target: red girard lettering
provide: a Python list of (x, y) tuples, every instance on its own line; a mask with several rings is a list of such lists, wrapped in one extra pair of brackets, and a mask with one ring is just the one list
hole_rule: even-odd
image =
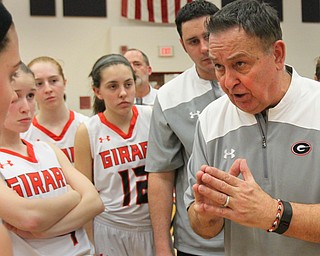
[(37, 195), (51, 191), (66, 186), (65, 178), (62, 172), (61, 168), (55, 167), (47, 170), (43, 170), (39, 172), (21, 174), (15, 177), (10, 178), (6, 180), (8, 186), (13, 189), (22, 197), (29, 197)]
[(147, 146), (147, 141), (136, 144), (134, 144), (120, 147), (104, 151), (99, 153), (104, 167), (105, 169), (114, 166), (138, 160), (139, 159), (144, 159), (146, 158)]
[(61, 149), (68, 158), (71, 163), (74, 163), (74, 147), (70, 147), (68, 148), (63, 148)]

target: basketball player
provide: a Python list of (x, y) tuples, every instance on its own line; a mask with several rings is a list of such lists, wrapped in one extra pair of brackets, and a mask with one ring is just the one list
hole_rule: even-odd
[(36, 98), (39, 109), (39, 113), (35, 116), (29, 129), (23, 136), (23, 138), (29, 141), (38, 141), (38, 140), (50, 142), (59, 147), (66, 155), (73, 164), (74, 160), (74, 137), (79, 124), (89, 117), (68, 109), (64, 99), (66, 84), (67, 82), (64, 75), (63, 70), (59, 62), (52, 58), (47, 56), (42, 56), (32, 60), (28, 65), (35, 75), (36, 81)]
[[(14, 74), (18, 68), (20, 60), (18, 45), (18, 40), (15, 28), (13, 24), (12, 17), (0, 0), (0, 93), (1, 97), (0, 106), (0, 127), (2, 127), (5, 119), (10, 102), (12, 98), (16, 97), (11, 88), (10, 84), (13, 78)], [(0, 209), (0, 241), (1, 255), (6, 256), (12, 256), (12, 245), (7, 230), (3, 227), (1, 217), (2, 219), (2, 213)], [(2, 204), (0, 208), (5, 208)]]
[(102, 256), (113, 255), (130, 256), (153, 255), (153, 239), (147, 199), (147, 180), (148, 176), (144, 169), (147, 146), (147, 140), (152, 108), (148, 106), (134, 105), (135, 91), (135, 75), (130, 63), (120, 54), (110, 54), (102, 57), (95, 63), (90, 74), (95, 95), (95, 107), (96, 115), (92, 117), (79, 126), (75, 139), (75, 167), (84, 173), (95, 185), (105, 206), (105, 211), (94, 218), (94, 237), (96, 254)]
[(95, 188), (86, 177), (76, 170), (61, 150), (54, 146), (41, 141), (30, 143), (20, 138), (20, 133), (25, 131), (29, 128), (35, 109), (35, 102), (34, 97), (36, 89), (33, 73), (23, 63), (14, 77), (13, 88), (17, 95), (10, 105), (4, 126), (1, 130), (0, 155), (0, 175), (5, 182), (0, 182), (0, 192), (1, 216), (9, 229), (13, 245), (14, 255), (46, 255), (58, 256), (93, 255), (94, 251), (82, 226), (103, 210), (103, 205)]

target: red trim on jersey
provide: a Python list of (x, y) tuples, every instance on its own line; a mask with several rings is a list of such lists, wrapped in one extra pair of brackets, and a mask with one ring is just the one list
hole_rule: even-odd
[(52, 132), (43, 126), (39, 124), (37, 119), (36, 116), (33, 118), (32, 123), (33, 125), (44, 133), (51, 138), (56, 141), (60, 141), (64, 136), (68, 130), (75, 118), (75, 116), (74, 112), (70, 110), (69, 113), (69, 119), (65, 125), (60, 135), (57, 135)]
[(1, 152), (16, 156), (26, 160), (30, 162), (36, 163), (38, 162), (35, 156), (35, 154), (34, 149), (32, 144), (22, 139), (21, 139), (23, 143), (27, 146), (27, 156), (21, 154), (11, 150), (3, 148), (0, 148), (0, 152)]
[(130, 124), (129, 130), (127, 134), (125, 133), (119, 128), (115, 125), (108, 121), (104, 114), (102, 113), (98, 113), (98, 115), (100, 119), (100, 121), (111, 129), (115, 132), (119, 134), (123, 139), (127, 139), (131, 137), (138, 117), (138, 111), (135, 105), (132, 108), (133, 115), (131, 119)]

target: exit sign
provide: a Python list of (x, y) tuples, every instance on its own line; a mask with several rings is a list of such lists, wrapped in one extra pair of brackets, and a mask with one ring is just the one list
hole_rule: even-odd
[(169, 57), (173, 56), (173, 46), (159, 46), (159, 56), (164, 57)]

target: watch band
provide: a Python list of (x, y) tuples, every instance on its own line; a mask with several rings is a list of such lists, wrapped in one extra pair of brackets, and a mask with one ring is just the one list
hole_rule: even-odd
[(282, 216), (280, 220), (280, 222), (277, 229), (272, 232), (274, 232), (280, 234), (282, 234), (287, 231), (288, 227), (289, 228), (292, 217), (292, 213), (293, 213), (291, 204), (290, 203), (285, 201), (281, 201), (283, 205), (283, 212)]

